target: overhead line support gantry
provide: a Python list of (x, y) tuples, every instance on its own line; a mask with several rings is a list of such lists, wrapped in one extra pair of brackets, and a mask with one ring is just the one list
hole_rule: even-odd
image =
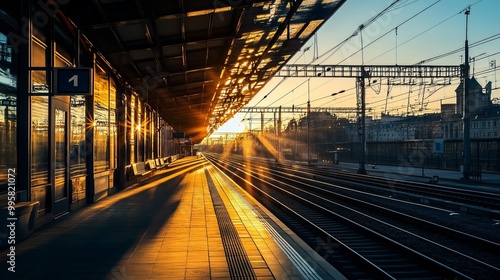
[[(243, 107), (237, 112), (242, 113), (272, 113), (276, 112), (280, 110), (281, 107), (281, 113), (295, 113), (299, 114), (303, 113), (307, 113), (308, 107), (297, 107), (293, 106), (289, 107), (284, 107), (278, 106), (280, 107)], [(357, 109), (353, 107), (318, 107), (314, 109), (317, 111), (342, 114), (343, 113), (356, 113)], [(372, 110), (371, 108), (367, 108), (368, 112)]]
[(423, 79), (443, 79), (442, 85), (451, 84), (451, 79), (456, 78), (463, 78), (464, 66), (462, 65), (455, 66), (445, 65), (320, 65), (300, 64), (284, 65), (273, 77), (300, 78), (310, 78), (314, 77), (331, 78), (356, 78), (356, 95), (358, 114), (358, 133), (360, 140), (360, 156), (358, 173), (362, 174), (366, 174), (365, 163), (366, 140), (365, 115), (365, 79), (376, 78), (395, 78), (404, 79), (398, 84), (403, 85), (410, 85), (414, 83), (414, 78)]

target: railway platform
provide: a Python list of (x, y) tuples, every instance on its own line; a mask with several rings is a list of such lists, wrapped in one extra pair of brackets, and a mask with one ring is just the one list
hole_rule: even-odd
[(308, 246), (248, 195), (232, 186), (230, 179), (220, 174), (202, 158), (188, 157), (175, 161), (166, 169), (158, 171), (150, 178), (86, 207), (69, 213), (35, 230), (32, 235), (10, 247), (1, 249), (0, 261), (1, 265), (0, 279), (228, 279), (345, 279), (342, 275), (322, 259), (320, 255)]

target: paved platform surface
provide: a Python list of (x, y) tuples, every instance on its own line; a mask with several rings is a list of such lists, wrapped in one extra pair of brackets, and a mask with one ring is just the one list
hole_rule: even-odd
[(31, 236), (15, 245), (15, 272), (8, 271), (7, 256), (9, 250), (4, 248), (0, 253), (0, 279), (181, 279), (344, 279), (332, 267), (322, 261), (321, 257), (282, 227), (275, 228), (279, 221), (269, 221), (269, 216), (260, 210), (253, 208), (253, 204), (232, 188), (225, 177), (218, 175), (202, 158), (188, 157), (177, 161), (163, 171), (139, 185), (117, 193), (93, 204), (68, 214), (38, 229)]

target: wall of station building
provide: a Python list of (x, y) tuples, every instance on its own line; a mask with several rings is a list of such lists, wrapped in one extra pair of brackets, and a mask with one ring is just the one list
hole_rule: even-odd
[[(62, 214), (98, 200), (136, 182), (130, 171), (131, 164), (175, 155), (178, 151), (172, 135), (174, 131), (143, 98), (122, 80), (117, 72), (74, 25), (58, 11), (52, 13), (43, 8), (42, 1), (3, 1), (0, 5), (0, 208), (7, 205), (9, 190), (15, 189), (16, 201), (39, 201), (37, 227)], [(90, 95), (57, 95), (54, 91), (54, 67), (89, 67), (93, 69), (93, 81)]]

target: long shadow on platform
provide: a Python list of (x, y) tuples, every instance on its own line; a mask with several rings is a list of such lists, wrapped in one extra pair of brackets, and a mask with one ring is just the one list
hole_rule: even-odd
[[(106, 279), (116, 273), (116, 269), (131, 255), (134, 248), (144, 236), (154, 237), (159, 232), (176, 210), (180, 202), (180, 193), (184, 189), (180, 183), (184, 177), (185, 173), (176, 176), (163, 183), (157, 184), (153, 181), (143, 186), (123, 191), (87, 207), (71, 213), (58, 219), (39, 229), (27, 239), (16, 245), (15, 267), (16, 273), (7, 271), (7, 249), (2, 249), (0, 257), (1, 266), (0, 279)], [(118, 279), (128, 279), (124, 274)]]

